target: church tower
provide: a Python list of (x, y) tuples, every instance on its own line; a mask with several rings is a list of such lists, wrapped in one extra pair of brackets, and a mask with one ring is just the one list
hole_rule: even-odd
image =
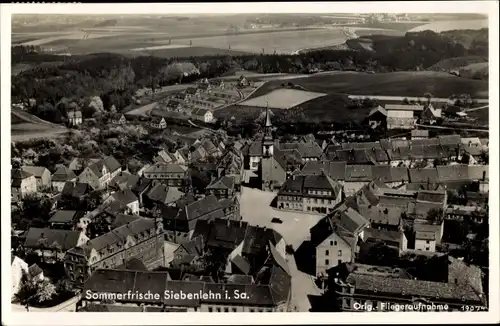
[(273, 169), (274, 171), (274, 141), (272, 133), (272, 126), (269, 108), (266, 105), (266, 112), (264, 130), (264, 135), (262, 139), (262, 149), (261, 170), (262, 186), (262, 190), (268, 191), (272, 191), (274, 186)]
[(262, 142), (263, 150), (263, 158), (268, 158), (273, 156), (274, 146), (274, 141), (272, 133), (272, 125), (269, 108), (267, 104), (266, 107), (266, 114), (265, 118), (264, 135)]

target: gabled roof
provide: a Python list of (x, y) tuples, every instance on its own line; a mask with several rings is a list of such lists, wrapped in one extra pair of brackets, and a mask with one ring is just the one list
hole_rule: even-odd
[(224, 176), (219, 177), (221, 178), (216, 179), (209, 185), (208, 185), (206, 189), (224, 189), (231, 190), (233, 189), (235, 185), (235, 181), (234, 177)]
[(42, 228), (31, 228), (27, 231), (24, 246), (27, 248), (51, 248), (55, 249), (58, 248), (64, 252), (72, 248), (76, 247), (81, 236), (81, 232), (77, 231), (62, 230), (58, 229)]
[(283, 143), (279, 143), (279, 146), (278, 146), (280, 150), (289, 150), (296, 149), (300, 154), (303, 158), (317, 158), (321, 157), (322, 153), (323, 152), (321, 148), (316, 142), (312, 141), (313, 142), (303, 142)]
[(12, 178), (11, 182), (11, 186), (14, 187), (20, 187), (21, 185), (22, 180), (33, 176), (34, 175), (30, 173), (22, 170), (20, 169), (13, 169), (11, 172), (11, 178)]
[(62, 196), (69, 196), (77, 198), (89, 193), (90, 191), (90, 186), (88, 183), (84, 183), (69, 181), (68, 180), (65, 184), (61, 193)]
[(345, 181), (348, 182), (369, 181), (373, 180), (372, 170), (372, 166), (370, 165), (347, 165), (346, 168), (346, 172)]
[(187, 169), (187, 168), (181, 165), (173, 163), (174, 164), (166, 164), (158, 163), (152, 165), (147, 169), (143, 172), (148, 173), (185, 173)]
[(111, 196), (114, 200), (114, 201), (118, 201), (126, 205), (127, 205), (136, 201), (138, 201), (138, 199), (134, 193), (132, 191), (128, 189), (124, 189), (113, 193)]
[(410, 112), (417, 111), (422, 111), (424, 110), (424, 106), (420, 105), (413, 104), (413, 105), (393, 104), (387, 104), (386, 103), (385, 108), (388, 111), (392, 110), (403, 111), (412, 111)]
[(373, 108), (370, 112), (368, 116), (370, 117), (371, 116), (378, 112), (385, 116), (387, 116), (387, 110), (380, 106), (376, 106), (378, 107)]
[(72, 170), (65, 166), (59, 166), (52, 176), (51, 180), (54, 182), (54, 181), (58, 182), (62, 182), (74, 180), (76, 176)]
[(409, 169), (410, 182), (413, 183), (436, 183), (440, 180), (439, 179), (438, 173), (436, 168), (424, 168), (420, 169)]
[(70, 224), (74, 222), (84, 215), (84, 211), (63, 210), (59, 210), (54, 213), (51, 218), (50, 217), (49, 223), (66, 223)]
[(326, 174), (327, 176), (333, 180), (344, 180), (345, 178), (346, 162), (336, 161), (307, 161), (304, 166), (300, 172), (301, 175), (318, 175), (322, 173), (322, 169)]
[(110, 182), (110, 186), (118, 186), (119, 188), (128, 189), (132, 189), (139, 181), (140, 177), (136, 175), (131, 174), (127, 172), (121, 172), (115, 176)]
[(438, 166), (437, 167), (438, 180), (441, 182), (460, 181), (465, 180), (469, 180), (469, 172), (468, 165), (462, 164), (456, 164), (458, 165)]
[[(48, 171), (49, 170), (44, 167), (40, 166), (23, 166), (22, 169), (23, 171), (28, 172), (28, 173), (33, 175), (37, 178), (41, 178), (46, 171)], [(50, 175), (50, 172), (49, 173)]]
[(153, 186), (151, 190), (146, 195), (150, 200), (160, 202), (164, 204), (167, 204), (175, 202), (184, 196), (184, 193), (180, 191), (175, 187), (169, 187), (160, 183), (154, 186)]

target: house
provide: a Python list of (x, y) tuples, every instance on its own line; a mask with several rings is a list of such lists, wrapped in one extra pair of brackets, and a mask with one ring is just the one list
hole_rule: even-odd
[(345, 196), (350, 196), (359, 191), (362, 187), (368, 183), (373, 180), (372, 169), (372, 165), (347, 165), (346, 168), (345, 173), (344, 190)]
[(241, 152), (234, 148), (226, 152), (219, 162), (217, 169), (219, 177), (223, 175), (234, 178), (237, 188), (241, 184), (243, 175), (244, 165), (244, 158)]
[(219, 79), (213, 79), (209, 80), (209, 83), (213, 90), (215, 88), (224, 89), (225, 85), (223, 80)]
[(414, 111), (391, 110), (387, 112), (387, 129), (391, 130), (392, 129), (413, 129), (416, 123), (416, 119), (414, 116)]
[(144, 196), (144, 205), (147, 207), (153, 207), (157, 204), (162, 204), (167, 206), (174, 205), (178, 200), (182, 198), (185, 194), (176, 187), (170, 187), (161, 183), (156, 183)]
[(332, 212), (334, 207), (341, 201), (342, 193), (342, 186), (337, 182), (329, 178), (325, 173), (318, 175), (294, 175), (284, 183), (278, 192), (278, 197), (277, 204), (279, 209), (288, 209), (309, 212), (328, 213)]
[(29, 275), (28, 265), (25, 261), (18, 257), (14, 255), (11, 255), (11, 276), (12, 296), (13, 296), (18, 293), (21, 286), (22, 278), (24, 274)]
[(373, 129), (375, 129), (381, 127), (385, 127), (387, 122), (387, 110), (380, 106), (376, 106), (378, 107), (372, 109), (369, 114), (368, 116), (368, 120), (369, 126)]
[(164, 215), (164, 225), (166, 232), (167, 240), (171, 241), (175, 239), (176, 236), (182, 235), (186, 236), (191, 231), (195, 229), (197, 221), (202, 220), (224, 219), (231, 220), (241, 220), (241, 217), (239, 213), (239, 202), (236, 196), (232, 198), (219, 200), (213, 195), (209, 195), (197, 201), (190, 201), (180, 209), (176, 215)]
[(359, 250), (358, 241), (363, 239), (363, 233), (366, 228), (369, 228), (369, 221), (351, 208), (341, 205), (336, 211), (320, 220), (317, 224), (310, 229), (310, 237), (312, 246), (315, 247), (316, 259), (316, 268), (315, 272), (317, 277), (325, 276), (328, 269), (346, 262), (353, 262), (356, 257)]
[[(50, 226), (51, 228), (56, 229), (74, 230), (76, 226), (80, 224), (81, 221), (85, 214), (85, 211), (63, 210), (57, 210), (52, 216), (49, 220)], [(83, 226), (86, 227), (86, 225)]]
[(407, 249), (408, 246), (407, 239), (403, 231), (403, 230), (396, 231), (380, 229), (371, 228), (367, 228), (363, 234), (363, 240), (366, 244), (371, 245), (378, 243), (382, 243), (396, 250), (399, 256), (403, 254)]
[(111, 117), (111, 122), (114, 124), (123, 125), (127, 123), (127, 121), (125, 115), (121, 114), (116, 114)]
[(132, 192), (138, 197), (140, 206), (142, 207), (144, 203), (145, 194), (148, 192), (151, 187), (153, 183), (153, 180), (145, 178), (146, 177), (140, 177), (140, 178), (136, 184), (131, 188)]
[(176, 158), (174, 154), (175, 153), (171, 153), (167, 151), (169, 150), (162, 150), (160, 151), (159, 151), (157, 156), (153, 158), (153, 161), (156, 163), (176, 163)]
[(206, 188), (208, 196), (211, 194), (216, 196), (219, 199), (228, 198), (232, 198), (235, 194), (235, 178), (230, 176), (222, 176), (212, 181)]
[(64, 185), (64, 186), (61, 192), (61, 199), (75, 200), (79, 200), (83, 199), (84, 196), (90, 193), (91, 189), (90, 185), (87, 183), (83, 183), (72, 181), (67, 181)]
[(174, 99), (185, 103), (189, 100), (190, 95), (184, 92), (179, 92), (174, 95)]
[(278, 143), (277, 149), (284, 151), (289, 150), (297, 150), (302, 158), (304, 164), (308, 161), (316, 161), (320, 159), (323, 153), (321, 147), (314, 141), (310, 141), (308, 142), (296, 142)]
[(300, 175), (319, 175), (324, 172), (329, 178), (343, 184), (345, 179), (346, 171), (346, 162), (336, 161), (308, 161), (303, 167), (300, 172)]
[(152, 165), (147, 169), (143, 172), (144, 177), (148, 179), (156, 180), (160, 180), (168, 186), (175, 187), (183, 187), (187, 185), (187, 181), (189, 177), (187, 167), (179, 164), (163, 164), (157, 163)]
[(237, 85), (237, 86), (242, 88), (250, 86), (250, 83), (246, 77), (242, 75), (241, 74), (238, 80)]
[(44, 228), (35, 228), (31, 227), (27, 232), (25, 236), (24, 247), (27, 251), (35, 253), (43, 259), (41, 260), (50, 263), (55, 263), (63, 260), (67, 251), (71, 249), (85, 244), (89, 239), (83, 232), (78, 231)]
[(76, 181), (76, 176), (74, 172), (70, 169), (64, 166), (59, 166), (52, 176), (51, 179), (52, 185), (52, 189), (56, 190), (58, 192), (62, 192), (63, 189), (66, 182), (72, 182)]
[(213, 121), (213, 114), (210, 110), (201, 108), (199, 109), (195, 109), (192, 113), (193, 118), (194, 118), (197, 120), (207, 123), (209, 123)]
[(430, 124), (434, 124), (439, 120), (442, 118), (442, 109), (436, 109), (431, 105), (433, 104), (428, 104), (422, 112), (420, 118), (422, 122), (423, 123)]
[[(443, 236), (444, 228), (444, 220), (440, 223), (433, 224), (425, 220), (415, 220), (413, 227), (414, 232), (419, 234), (420, 239), (419, 244), (420, 248), (424, 248), (424, 251), (428, 251), (425, 248), (429, 247), (429, 244), (441, 245), (441, 241)], [(434, 237), (430, 236), (430, 232), (434, 234)], [(429, 243), (426, 242), (429, 241)]]
[(132, 191), (128, 189), (124, 189), (113, 193), (104, 201), (105, 204), (109, 203), (118, 202), (127, 207), (127, 210), (132, 214), (138, 215), (139, 213), (139, 200)]
[(163, 117), (153, 117), (150, 122), (150, 126), (155, 129), (159, 129), (162, 130), (167, 128), (167, 124), (165, 118)]
[(411, 133), (411, 140), (421, 139), (425, 139), (429, 138), (429, 132), (428, 130), (424, 130), (418, 129), (420, 130), (412, 130)]
[(202, 83), (198, 84), (198, 89), (200, 92), (201, 93), (210, 93), (212, 89), (212, 86), (209, 84), (205, 83)]
[(483, 299), (468, 282), (438, 282), (418, 280), (413, 278), (400, 268), (354, 264), (345, 264), (339, 268), (335, 268), (328, 271), (328, 290), (331, 294), (331, 298), (337, 301), (330, 304), (337, 307), (342, 311), (359, 311), (359, 306), (364, 304), (370, 307), (370, 311), (401, 311), (400, 307), (411, 306), (417, 306), (426, 311), (427, 306), (446, 307), (448, 311), (461, 311), (464, 304), (478, 306), (483, 306)]
[(22, 170), (35, 176), (37, 185), (37, 190), (45, 189), (50, 188), (51, 184), (51, 174), (49, 170), (47, 168), (39, 166), (24, 166), (23, 165)]
[(131, 174), (131, 173), (124, 171), (119, 172), (113, 179), (112, 178), (109, 184), (109, 188), (115, 190), (120, 190), (131, 189), (139, 182), (140, 178), (140, 176)]
[(415, 250), (434, 252), (436, 251), (436, 234), (433, 232), (417, 231), (415, 234)]
[(84, 283), (93, 272), (98, 269), (105, 268), (111, 269), (120, 266), (130, 259), (135, 258), (140, 259), (149, 270), (163, 265), (163, 249), (164, 235), (161, 221), (147, 218), (141, 218), (139, 217), (113, 229), (109, 232), (93, 239), (85, 241), (81, 246), (75, 247), (67, 252), (64, 261), (65, 270), (70, 281), (77, 287), (82, 287)]
[(68, 124), (71, 126), (77, 126), (83, 123), (82, 115), (82, 112), (80, 111), (75, 110), (73, 111), (69, 111), (68, 114)]
[(166, 105), (167, 110), (175, 111), (179, 111), (178, 112), (182, 110), (183, 106), (181, 102), (177, 100), (169, 100)]
[(90, 165), (99, 161), (100, 161), (100, 158), (92, 158), (88, 159), (80, 158), (75, 158), (69, 163), (68, 168), (71, 170), (77, 175), (81, 173), (86, 166)]
[(36, 263), (28, 267), (28, 274), (31, 280), (43, 280), (44, 278), (43, 270), (42, 270)]
[(110, 181), (117, 175), (122, 171), (121, 164), (112, 156), (108, 156), (96, 162), (87, 167), (82, 171), (78, 177), (79, 182), (87, 183), (94, 189), (100, 189), (104, 188), (109, 185)]
[(23, 169), (12, 169), (11, 172), (11, 194), (12, 200), (17, 201), (21, 200), (28, 195), (35, 194), (37, 191), (37, 182), (36, 177), (32, 174), (22, 170)]
[(200, 95), (200, 89), (198, 89), (194, 87), (189, 87), (184, 91), (187, 96), (191, 99), (193, 97), (199, 97)]

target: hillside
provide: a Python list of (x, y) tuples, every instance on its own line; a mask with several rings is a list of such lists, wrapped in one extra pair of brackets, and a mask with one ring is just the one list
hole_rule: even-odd
[[(454, 94), (466, 93), (478, 98), (488, 98), (488, 81), (460, 78), (447, 73), (439, 72), (423, 71), (421, 72), (400, 72), (371, 74), (352, 72), (343, 72), (315, 75), (304, 78), (297, 78), (292, 81), (294, 85), (299, 85), (308, 91), (332, 94), (369, 95), (403, 96), (412, 96), (419, 97), (428, 92), (437, 97), (446, 98)], [(254, 97), (260, 96), (267, 93), (272, 90), (282, 87), (284, 81), (272, 81), (267, 83), (251, 96)]]
[(463, 67), (467, 66), (471, 64), (482, 63), (488, 63), (488, 57), (478, 56), (465, 56), (463, 57), (459, 57), (446, 59), (441, 61), (430, 67), (426, 70), (438, 71), (442, 71), (457, 70)]
[(484, 80), (488, 80), (489, 76), (489, 67), (488, 62), (484, 62), (480, 63), (477, 63), (471, 64), (461, 68), (459, 71), (460, 78), (461, 77)]

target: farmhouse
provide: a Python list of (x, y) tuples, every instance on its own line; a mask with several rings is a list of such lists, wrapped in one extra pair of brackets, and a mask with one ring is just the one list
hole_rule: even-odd
[(109, 156), (105, 158), (96, 162), (85, 168), (82, 172), (78, 177), (78, 181), (83, 183), (87, 183), (94, 189), (100, 189), (106, 187), (115, 176), (120, 173), (122, 168), (119, 162), (112, 156)]
[(77, 110), (73, 110), (75, 111), (69, 111), (68, 114), (68, 124), (71, 126), (75, 126), (79, 125), (83, 122), (82, 117), (82, 112)]
[(442, 118), (442, 109), (436, 109), (431, 105), (433, 104), (428, 104), (422, 112), (420, 117), (422, 122), (424, 123), (435, 124), (438, 120)]
[(151, 166), (143, 172), (144, 177), (148, 179), (161, 180), (165, 182), (168, 186), (177, 187), (183, 187), (186, 183), (188, 176), (187, 167), (177, 164), (162, 164), (158, 163)]
[(166, 105), (166, 109), (169, 110), (173, 111), (177, 111), (177, 112), (182, 110), (182, 104), (180, 101), (171, 99), (173, 100), (169, 100)]

